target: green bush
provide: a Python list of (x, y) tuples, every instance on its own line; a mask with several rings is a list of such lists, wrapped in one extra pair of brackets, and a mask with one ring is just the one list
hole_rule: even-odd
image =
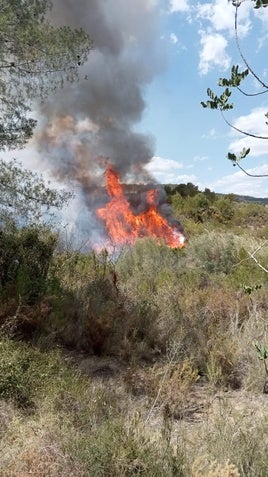
[(46, 288), (48, 270), (52, 258), (56, 243), (56, 238), (50, 231), (40, 228), (29, 228), (19, 229), (15, 228), (0, 231), (0, 279), (2, 296), (9, 298), (12, 296), (20, 297), (24, 303), (33, 304), (43, 295)]
[(31, 349), (22, 343), (17, 342), (13, 342), (2, 337), (0, 344), (0, 398), (12, 402), (20, 408), (33, 408), (37, 402), (37, 398), (41, 390), (52, 376), (56, 376), (60, 370), (60, 365), (58, 360), (48, 354), (44, 354), (36, 350)]

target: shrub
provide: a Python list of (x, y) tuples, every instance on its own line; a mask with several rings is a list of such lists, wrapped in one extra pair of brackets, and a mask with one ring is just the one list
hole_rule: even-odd
[(0, 279), (2, 295), (7, 298), (20, 296), (23, 302), (27, 304), (34, 304), (44, 294), (46, 287), (48, 270), (56, 244), (56, 237), (46, 230), (41, 228), (29, 228), (19, 229), (13, 228), (0, 231)]
[(33, 350), (22, 343), (13, 342), (2, 337), (0, 344), (0, 397), (5, 400), (14, 402), (20, 408), (30, 408), (35, 406), (38, 394), (49, 378), (59, 372), (59, 363), (55, 358), (51, 359), (50, 355), (45, 355), (36, 350)]

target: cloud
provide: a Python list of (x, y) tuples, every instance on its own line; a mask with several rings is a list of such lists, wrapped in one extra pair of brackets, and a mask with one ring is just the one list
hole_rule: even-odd
[(176, 34), (172, 33), (170, 35), (170, 40), (173, 44), (177, 44), (179, 40)]
[[(238, 171), (233, 174), (225, 176), (209, 185), (209, 188), (217, 192), (226, 193), (224, 194), (233, 193), (243, 195), (249, 195), (255, 197), (268, 197), (268, 185), (267, 178), (255, 178), (249, 177), (244, 173), (242, 171)], [(268, 174), (268, 163), (258, 167), (247, 169), (248, 172), (252, 174)]]
[(227, 53), (226, 50), (228, 43), (225, 37), (218, 33), (212, 33), (208, 34), (203, 31), (201, 33), (201, 38), (200, 42), (201, 46), (199, 66), (199, 71), (201, 75), (205, 75), (215, 66), (225, 70), (229, 68), (231, 63), (230, 57)]
[(170, 159), (163, 158), (158, 156), (154, 156), (150, 162), (146, 167), (150, 172), (164, 172), (168, 170), (175, 170), (183, 168), (183, 164), (174, 160)]
[[(246, 132), (267, 137), (268, 135), (268, 129), (265, 123), (267, 120), (264, 115), (267, 113), (267, 107), (259, 107), (254, 109), (247, 115), (238, 117), (235, 121), (234, 126)], [(250, 154), (251, 156), (256, 157), (266, 154), (268, 154), (268, 140), (262, 139), (258, 139), (247, 136), (242, 136), (238, 133), (232, 133), (236, 137), (229, 145), (229, 149), (231, 152), (238, 153), (245, 147), (251, 149)]]
[(176, 183), (177, 181), (179, 170), (183, 168), (183, 163), (170, 159), (164, 158), (157, 156), (152, 158), (149, 164), (145, 165), (147, 170), (158, 182), (163, 183)]
[(207, 160), (208, 158), (208, 156), (204, 156), (196, 155), (195, 157), (194, 155), (193, 161), (196, 162), (202, 162)]
[[(210, 30), (218, 32), (227, 31), (232, 37), (234, 34), (234, 17), (235, 11), (234, 7), (231, 2), (227, 2), (227, 0), (217, 0), (213, 3), (198, 4), (196, 10), (196, 16), (199, 20), (208, 22)], [(239, 36), (246, 36), (251, 28), (250, 13), (252, 9), (248, 1), (240, 5), (238, 15), (238, 24)]]
[[(230, 57), (227, 51), (228, 43), (228, 39), (235, 35), (234, 20), (235, 9), (231, 2), (224, 0), (215, 0), (214, 2), (198, 4), (195, 10), (191, 10), (195, 15), (195, 19), (201, 23), (200, 38), (200, 53), (199, 72), (203, 75), (208, 73), (213, 67), (220, 67), (224, 70), (230, 67)], [(250, 16), (252, 9), (250, 2), (244, 2), (239, 6), (238, 23), (239, 38), (247, 36), (251, 28), (251, 23)]]
[(181, 12), (185, 12), (189, 11), (190, 7), (189, 8), (188, 0), (170, 0), (169, 11), (170, 13)]
[(190, 175), (185, 174), (177, 176), (177, 182), (182, 183), (186, 183), (190, 182), (195, 184), (196, 185), (200, 184), (199, 183), (199, 182), (196, 175), (192, 174)]
[(208, 132), (209, 133), (203, 134), (202, 134), (201, 138), (204, 139), (214, 139), (218, 136), (216, 134), (216, 130), (215, 128), (211, 128)]
[(266, 8), (261, 8), (259, 9), (254, 9), (254, 11), (255, 17), (259, 19), (263, 24), (266, 29), (268, 25), (268, 9)]

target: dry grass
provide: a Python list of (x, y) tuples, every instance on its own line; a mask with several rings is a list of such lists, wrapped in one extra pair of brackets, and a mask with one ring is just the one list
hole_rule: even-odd
[[(107, 255), (58, 259), (56, 275), (60, 292), (53, 295), (52, 310), (45, 310), (36, 344), (49, 342), (51, 348), (60, 338), (62, 343), (74, 346), (72, 352), (62, 356), (60, 352), (44, 352), (2, 337), (0, 345), (0, 477), (25, 477), (31, 475), (38, 477), (133, 477), (137, 475), (151, 477), (266, 477), (268, 473), (268, 401), (263, 392), (264, 370), (253, 346), (254, 340), (265, 346), (268, 342), (267, 307), (267, 277), (260, 278), (260, 271), (245, 258), (244, 247), (257, 245), (256, 238), (249, 245), (242, 236), (205, 234), (196, 237), (186, 250), (177, 251), (158, 246), (149, 240), (142, 241), (119, 257), (116, 263), (110, 263)], [(243, 292), (243, 285), (253, 286), (259, 283), (263, 286), (249, 296)], [(268, 257), (262, 249), (262, 260)], [(77, 353), (76, 347), (84, 348)], [(90, 352), (96, 352), (91, 359)]]
[(206, 461), (206, 457), (202, 457), (195, 460), (192, 470), (191, 477), (241, 477), (241, 474), (236, 466), (228, 462), (222, 465), (215, 462), (208, 464)]

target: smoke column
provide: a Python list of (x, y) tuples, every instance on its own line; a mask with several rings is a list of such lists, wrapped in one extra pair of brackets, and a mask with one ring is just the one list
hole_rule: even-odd
[(40, 127), (36, 137), (42, 160), (48, 161), (50, 172), (59, 180), (73, 186), (79, 200), (79, 208), (76, 225), (85, 234), (92, 236), (101, 227), (94, 215), (94, 210), (106, 201), (102, 187), (104, 179), (103, 174), (108, 159), (120, 174), (123, 181), (144, 182), (153, 182), (144, 166), (150, 161), (154, 154), (154, 142), (151, 136), (135, 132), (134, 127), (140, 120), (146, 106), (143, 97), (144, 89), (163, 68), (165, 62), (163, 52), (161, 55), (161, 42), (158, 23), (160, 16), (155, 0), (54, 0), (53, 19), (57, 24), (67, 24), (74, 27), (81, 27), (88, 32), (93, 40), (94, 48), (87, 63), (81, 70), (81, 80), (78, 84), (67, 85), (42, 107)]

